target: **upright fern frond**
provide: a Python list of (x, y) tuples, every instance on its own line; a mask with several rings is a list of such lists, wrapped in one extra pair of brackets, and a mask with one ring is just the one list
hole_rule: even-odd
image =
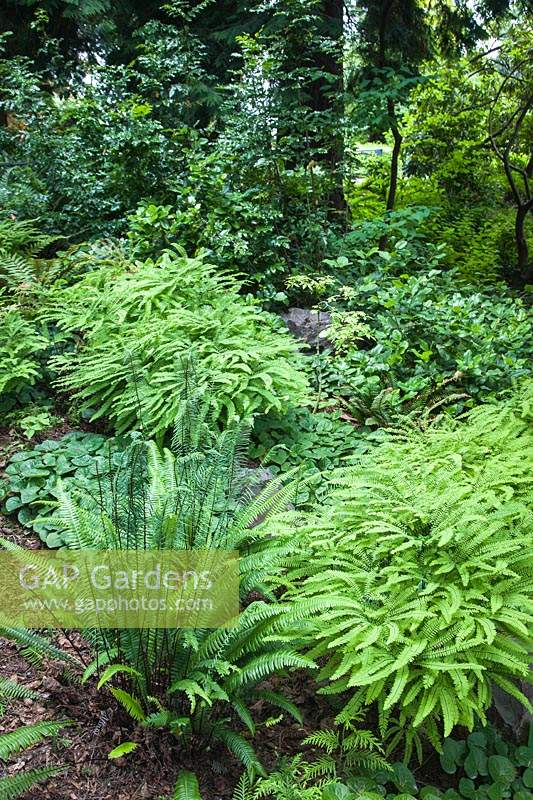
[[(273, 574), (280, 571), (291, 547), (270, 537), (264, 530), (265, 521), (288, 505), (293, 489), (278, 479), (252, 500), (248, 474), (242, 467), (243, 427), (235, 423), (221, 432), (214, 424), (213, 410), (202, 386), (179, 398), (181, 412), (175, 424), (174, 453), (138, 436), (113, 464), (92, 498), (79, 498), (58, 490), (58, 510), (51, 522), (60, 531), (66, 547), (75, 550), (200, 550), (240, 552), (241, 599), (251, 591), (259, 592)], [(147, 726), (166, 726), (179, 737), (202, 736), (221, 740), (252, 773), (261, 774), (262, 768), (248, 739), (234, 728), (244, 724), (250, 733), (255, 729), (250, 706), (259, 697), (298, 717), (298, 711), (290, 701), (275, 693), (263, 692), (259, 684), (273, 675), (296, 669), (315, 669), (314, 662), (279, 635), (280, 618), (287, 610), (273, 598), (270, 604), (260, 599), (250, 603), (231, 627), (212, 629), (88, 629), (84, 634), (96, 651), (96, 661), (86, 670), (86, 677), (98, 673), (99, 685), (107, 689), (135, 721)], [(34, 636), (19, 634), (30, 645)]]

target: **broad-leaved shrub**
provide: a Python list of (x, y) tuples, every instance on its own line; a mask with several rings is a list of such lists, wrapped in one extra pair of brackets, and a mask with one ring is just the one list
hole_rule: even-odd
[(363, 312), (373, 338), (361, 347), (356, 341), (351, 348), (331, 358), (322, 358), (322, 379), (330, 392), (348, 397), (355, 392), (377, 395), (384, 387), (398, 388), (404, 400), (410, 400), (423, 391), (433, 392), (455, 375), (454, 387), (478, 401), (514, 386), (523, 378), (531, 375), (533, 360), (532, 338), (533, 320), (530, 308), (519, 298), (512, 297), (502, 285), (493, 291), (484, 290), (462, 282), (456, 271), (431, 270), (414, 275), (403, 274), (396, 277), (383, 270), (366, 275), (347, 290), (349, 309)]

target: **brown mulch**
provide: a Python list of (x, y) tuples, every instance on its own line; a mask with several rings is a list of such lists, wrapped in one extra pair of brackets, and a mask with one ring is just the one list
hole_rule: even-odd
[[(41, 699), (11, 702), (6, 713), (0, 720), (0, 733), (45, 720), (71, 720), (75, 725), (66, 728), (56, 743), (48, 740), (9, 759), (8, 774), (45, 765), (66, 764), (66, 772), (33, 790), (23, 800), (112, 800), (154, 799), (170, 793), (180, 769), (193, 770), (199, 779), (204, 800), (230, 799), (243, 768), (222, 745), (206, 750), (200, 741), (184, 747), (175, 737), (163, 731), (145, 731), (126, 718), (106, 690), (96, 691), (95, 680), (83, 687), (65, 675), (63, 663), (51, 661), (39, 668), (29, 665), (21, 655), (17, 645), (0, 638), (0, 661), (2, 674), (40, 693)], [(256, 719), (261, 720), (254, 743), (263, 764), (270, 769), (283, 754), (295, 754), (301, 747), (301, 741), (310, 731), (323, 724), (325, 708), (319, 708), (313, 684), (306, 675), (295, 675), (287, 693), (301, 708), (307, 708), (305, 729), (286, 715), (277, 724), (270, 726), (267, 721), (279, 715), (259, 702), (254, 709)], [(107, 757), (109, 752), (123, 741), (139, 741), (139, 748), (128, 756), (111, 761)], [(68, 651), (73, 647), (65, 635), (60, 635), (57, 642)], [(72, 637), (77, 649), (84, 644), (77, 633)]]
[[(230, 798), (244, 767), (223, 746), (216, 744), (207, 750), (200, 740), (187, 746), (165, 731), (145, 730), (131, 721), (122, 711), (112, 696), (104, 690), (97, 691), (95, 679), (82, 686), (78, 676), (65, 674), (63, 662), (50, 661), (34, 667), (22, 655), (20, 646), (0, 637), (0, 674), (38, 692), (42, 696), (37, 700), (13, 701), (0, 719), (0, 734), (41, 721), (70, 720), (74, 725), (66, 727), (57, 741), (48, 740), (9, 759), (7, 774), (49, 765), (66, 765), (65, 772), (30, 791), (22, 800), (153, 800), (170, 794), (180, 770), (194, 771), (200, 782), (203, 800), (225, 800)], [(284, 684), (283, 691), (303, 712), (306, 724), (302, 726), (286, 714), (272, 725), (281, 714), (260, 700), (252, 710), (259, 729), (253, 743), (265, 768), (272, 768), (282, 755), (291, 755), (301, 750), (301, 741), (311, 731), (324, 725), (331, 712), (323, 699), (316, 696), (316, 689), (307, 673), (295, 673)], [(40, 548), (39, 538), (10, 518), (0, 515), (0, 536), (27, 548)], [(57, 633), (56, 643), (65, 650), (90, 662), (92, 658), (79, 632)], [(108, 753), (123, 741), (136, 741), (140, 745), (134, 752), (120, 759), (108, 760)]]

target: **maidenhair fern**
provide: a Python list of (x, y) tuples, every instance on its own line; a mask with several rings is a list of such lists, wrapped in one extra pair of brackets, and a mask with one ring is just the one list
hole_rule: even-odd
[(201, 256), (191, 259), (173, 251), (165, 253), (158, 263), (130, 264), (128, 268), (104, 265), (70, 288), (53, 290), (48, 294), (46, 319), (55, 322), (64, 332), (83, 331), (83, 341), (79, 351), (57, 358), (55, 363), (62, 373), (59, 385), (66, 390), (73, 391), (83, 407), (94, 409), (93, 418), (108, 417), (119, 432), (142, 425), (149, 435), (171, 429), (178, 410), (182, 376), (182, 359), (195, 353), (199, 380), (210, 384), (218, 416), (227, 420), (237, 417), (243, 419), (271, 409), (283, 410), (289, 403), (301, 400), (306, 394), (307, 386), (294, 340), (277, 325), (274, 317), (260, 310), (252, 299), (239, 294), (240, 284), (231, 276), (218, 273)]
[(293, 604), (295, 623), (286, 635), (312, 642), (307, 654), (323, 663), (319, 677), (325, 694), (342, 694), (348, 698), (336, 721), (348, 723), (361, 707), (377, 702), (383, 734), (394, 716), (396, 731), (407, 733), (407, 759), (413, 743), (420, 745), (418, 732), (425, 731), (435, 745), (458, 724), (471, 729), (477, 720), (484, 721), (495, 683), (529, 707), (528, 699), (516, 688), (515, 678), (528, 680), (531, 643), (530, 633), (533, 587), (533, 518), (530, 501), (533, 459), (533, 388), (530, 383), (509, 402), (477, 408), (462, 421), (443, 424), (424, 433), (415, 431), (394, 437), (351, 467), (337, 470), (328, 502), (313, 515), (293, 515), (275, 523), (271, 533), (300, 541), (302, 550), (284, 579), (289, 586), (284, 599)]

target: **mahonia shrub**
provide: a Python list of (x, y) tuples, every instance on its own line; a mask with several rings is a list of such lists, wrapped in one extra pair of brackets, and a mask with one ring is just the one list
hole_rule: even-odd
[(170, 429), (178, 411), (180, 392), (183, 387), (183, 362), (193, 356), (197, 383), (209, 382), (218, 417), (223, 420), (251, 418), (257, 413), (283, 409), (304, 399), (307, 392), (307, 380), (299, 367), (302, 362), (293, 339), (284, 332), (274, 316), (261, 310), (253, 299), (239, 294), (241, 283), (231, 275), (218, 272), (200, 256), (188, 258), (180, 251), (168, 250), (157, 262), (131, 263), (120, 259), (120, 267), (105, 262), (73, 286), (49, 291), (45, 300), (44, 318), (54, 322), (65, 334), (82, 331), (82, 338), (75, 352), (56, 357), (53, 364), (60, 372), (58, 386), (73, 393), (84, 410), (91, 409), (93, 419), (106, 417), (119, 433), (142, 424), (145, 434), (158, 435)]
[(336, 722), (345, 723), (367, 705), (377, 702), (382, 733), (389, 729), (407, 733), (407, 754), (419, 743), (422, 730), (436, 746), (457, 724), (472, 729), (477, 719), (484, 723), (494, 683), (529, 706), (513, 679), (528, 679), (531, 641), (529, 629), (533, 589), (531, 482), (533, 459), (533, 384), (529, 383), (507, 403), (479, 406), (462, 421), (447, 421), (423, 431), (415, 428), (394, 435), (355, 464), (335, 471), (330, 496), (313, 515), (291, 512), (276, 523), (275, 534), (295, 540), (298, 521), (301, 550), (282, 579), (286, 601), (293, 604), (293, 625), (286, 633), (310, 642), (308, 655), (321, 663), (322, 693), (343, 695), (344, 704)]

